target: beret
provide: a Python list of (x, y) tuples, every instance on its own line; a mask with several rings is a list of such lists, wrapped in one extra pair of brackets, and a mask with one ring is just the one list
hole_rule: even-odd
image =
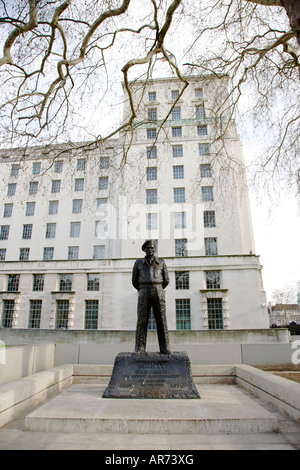
[(142, 246), (142, 250), (145, 251), (146, 247), (151, 243), (153, 243), (156, 248), (156, 244), (155, 240), (146, 240)]

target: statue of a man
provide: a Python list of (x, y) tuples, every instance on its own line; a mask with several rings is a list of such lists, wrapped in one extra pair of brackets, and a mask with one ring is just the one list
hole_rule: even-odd
[(161, 354), (170, 354), (169, 340), (166, 317), (166, 311), (164, 290), (169, 283), (169, 277), (165, 261), (155, 257), (155, 241), (151, 240), (147, 240), (143, 245), (142, 250), (147, 254), (143, 259), (139, 259), (135, 262), (132, 275), (132, 285), (139, 291), (138, 302), (138, 315), (136, 331), (136, 336), (135, 353), (144, 353), (146, 349), (147, 334), (150, 312), (152, 307), (156, 322), (158, 338), (160, 350)]

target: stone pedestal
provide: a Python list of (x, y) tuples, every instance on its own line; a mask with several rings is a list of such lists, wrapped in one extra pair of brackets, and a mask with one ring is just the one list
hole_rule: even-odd
[(110, 382), (102, 397), (105, 398), (147, 398), (162, 399), (166, 398), (183, 399), (190, 399), (200, 398), (192, 377), (189, 358), (185, 352), (176, 352), (169, 354), (153, 353), (149, 352), (144, 354), (128, 353), (120, 353), (116, 358)]

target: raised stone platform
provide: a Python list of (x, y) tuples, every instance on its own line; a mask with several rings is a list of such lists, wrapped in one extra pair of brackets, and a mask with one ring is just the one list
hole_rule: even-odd
[(168, 354), (164, 354), (152, 352), (142, 354), (128, 353), (121, 353), (116, 357), (112, 375), (109, 385), (103, 394), (103, 398), (141, 398), (164, 399), (168, 398), (177, 399), (187, 399), (200, 398), (199, 394), (195, 386), (191, 372), (191, 367), (189, 359), (185, 352), (175, 352)]
[(202, 400), (183, 399), (179, 400), (173, 399), (158, 400), (154, 401), (150, 399), (103, 399), (102, 395), (106, 385), (78, 384), (72, 386), (31, 413), (26, 417), (25, 426), (26, 431), (71, 433), (90, 432), (134, 434), (197, 434), (230, 433), (255, 433), (276, 431), (278, 427), (278, 419), (237, 387), (233, 385), (201, 384), (197, 387)]

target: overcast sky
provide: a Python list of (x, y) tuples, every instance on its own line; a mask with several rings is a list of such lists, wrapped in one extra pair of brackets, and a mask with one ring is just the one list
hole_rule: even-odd
[[(255, 194), (250, 192), (250, 199), (253, 227), (256, 250), (256, 254), (260, 255), (260, 260), (263, 267), (263, 277), (264, 287), (267, 293), (267, 300), (271, 301), (272, 292), (276, 289), (283, 289), (287, 286), (296, 286), (297, 281), (300, 281), (300, 203), (296, 199), (294, 195), (282, 194), (277, 200), (272, 203), (267, 197), (263, 203), (258, 203)], [(295, 304), (297, 300), (295, 297)]]

